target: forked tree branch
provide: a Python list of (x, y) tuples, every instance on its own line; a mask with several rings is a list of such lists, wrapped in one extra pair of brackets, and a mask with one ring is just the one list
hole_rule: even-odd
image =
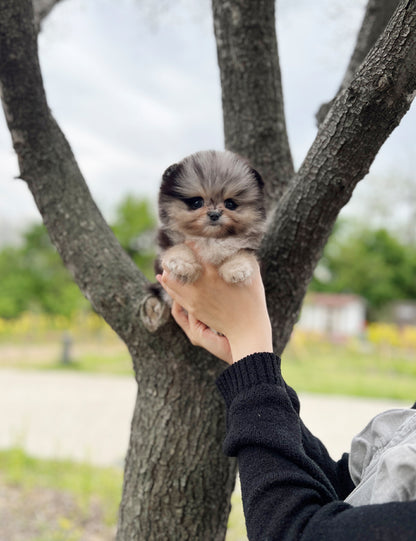
[(144, 287), (147, 281), (121, 247), (99, 211), (92, 198), (68, 143), (49, 110), (42, 81), (37, 50), (37, 37), (31, 0), (0, 0), (0, 83), (2, 103), (15, 150), (18, 157), (21, 178), (26, 181), (33, 195), (49, 234), (64, 262), (71, 272), (84, 295), (90, 300), (95, 310), (102, 315), (121, 337), (125, 339), (133, 332), (139, 332), (134, 327), (139, 324), (138, 311), (144, 296)]
[(276, 210), (273, 222), (263, 244), (262, 259), (265, 270), (264, 275), (274, 330), (277, 351), (281, 353), (288, 340), (314, 269), (340, 210), (348, 202), (357, 183), (364, 177), (380, 148), (408, 110), (416, 93), (416, 2), (412, 0), (402, 0), (381, 38), (366, 58), (350, 85), (338, 96), (319, 130), (316, 138), (304, 162)]
[[(351, 82), (359, 67), (368, 53), (382, 33), (398, 5), (400, 0), (368, 0), (368, 2), (362, 24), (358, 34), (356, 44), (345, 73), (344, 77), (336, 95), (340, 94)], [(323, 121), (335, 99), (335, 96), (332, 100), (321, 105), (316, 115), (318, 125)]]

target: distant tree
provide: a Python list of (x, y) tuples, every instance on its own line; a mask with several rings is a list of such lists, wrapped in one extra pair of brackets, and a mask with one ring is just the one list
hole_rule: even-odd
[(121, 201), (116, 210), (116, 216), (112, 225), (112, 229), (121, 245), (148, 279), (154, 279), (154, 267), (153, 265), (156, 253), (156, 217), (148, 202), (140, 198), (137, 198), (132, 195), (129, 195)]
[[(325, 248), (323, 257), (320, 263), (321, 271), (315, 274), (311, 284), (311, 289), (317, 291), (336, 292), (341, 293), (350, 292), (363, 296), (368, 302), (370, 320), (376, 317), (379, 310), (389, 302), (400, 299), (416, 299), (416, 247), (405, 245), (386, 230), (382, 229), (374, 230), (370, 229), (354, 228), (346, 233), (341, 226), (333, 234)], [(322, 274), (322, 266), (326, 270), (325, 279), (319, 278)]]
[(36, 224), (30, 227), (24, 235), (22, 245), (18, 247), (7, 247), (0, 251), (0, 317), (15, 318), (27, 311), (43, 312), (49, 314), (69, 316), (83, 308), (87, 308), (88, 304), (80, 293), (69, 272), (64, 266), (58, 253), (51, 243), (44, 226)]
[[(69, 317), (77, 311), (88, 309), (89, 305), (74, 282), (73, 278), (53, 245), (43, 224), (36, 224), (29, 227), (23, 235), (21, 245), (5, 247), (0, 252), (0, 317), (15, 318), (27, 311), (31, 311), (63, 315)], [(148, 202), (130, 195), (123, 199), (116, 209), (116, 217), (112, 228), (122, 246), (145, 275), (149, 277), (153, 275), (153, 264), (155, 253), (155, 219)]]
[(0, 254), (0, 281), (2, 285), (0, 289), (0, 317), (5, 318), (15, 318), (28, 309), (28, 301), (31, 297), (32, 291), (32, 282), (28, 274), (21, 266), (21, 259), (20, 255), (16, 249), (7, 247), (2, 250)]
[[(52, 241), (86, 297), (126, 343), (133, 360), (138, 391), (125, 470), (117, 536), (119, 541), (200, 540), (218, 541), (224, 539), (235, 476), (235, 463), (224, 457), (221, 450), (225, 424), (224, 407), (214, 387), (214, 378), (225, 366), (198, 348), (193, 348), (168, 316), (167, 306), (147, 294), (147, 280), (120, 245), (94, 203), (70, 147), (52, 115), (45, 96), (37, 51), (37, 37), (31, 0), (0, 0), (0, 78), (3, 107), (20, 167), (20, 176), (29, 185)], [(221, 81), (225, 139), (226, 147), (247, 157), (265, 178), (268, 206), (275, 209), (261, 251), (266, 289), (273, 328), (275, 351), (280, 354), (287, 343), (315, 267), (341, 208), (348, 202), (357, 183), (364, 177), (380, 148), (408, 110), (416, 91), (416, 1), (400, 0), (387, 26), (380, 24), (379, 37), (372, 47), (363, 26), (359, 34), (368, 53), (355, 69), (351, 81), (336, 95), (298, 172), (294, 171), (286, 130), (276, 34), (275, 0), (212, 0), (214, 24)], [(370, 0), (371, 7), (385, 4), (388, 0)]]

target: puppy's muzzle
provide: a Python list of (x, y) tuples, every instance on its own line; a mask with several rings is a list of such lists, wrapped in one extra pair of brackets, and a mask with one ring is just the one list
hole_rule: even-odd
[(214, 222), (218, 221), (222, 214), (222, 211), (217, 210), (207, 211), (207, 215), (212, 222)]

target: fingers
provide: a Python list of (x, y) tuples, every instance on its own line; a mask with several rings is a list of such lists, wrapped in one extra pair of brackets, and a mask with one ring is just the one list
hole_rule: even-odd
[(190, 324), (189, 317), (187, 313), (178, 303), (174, 301), (171, 310), (172, 315), (174, 319), (179, 326), (184, 332), (190, 341), (194, 345), (198, 345), (195, 343), (194, 332), (192, 327)]
[(230, 364), (232, 363), (232, 358), (230, 346), (225, 336), (220, 336), (203, 323), (193, 316), (185, 311), (178, 303), (174, 302), (172, 306), (172, 316), (185, 333), (190, 341), (192, 345), (204, 347), (206, 349), (212, 354)]
[(157, 275), (156, 278), (161, 285), (170, 297), (189, 312), (190, 306), (186, 298), (192, 298), (191, 294), (184, 295), (183, 292), (184, 288), (191, 288), (191, 285), (185, 285), (174, 279), (168, 272), (164, 270), (162, 275)]
[(189, 328), (189, 323), (188, 316), (186, 312), (178, 303), (174, 301), (172, 307), (171, 312), (173, 317), (176, 322), (184, 331), (185, 332), (187, 332)]
[(174, 301), (171, 311), (173, 317), (177, 323), (187, 335), (190, 340), (194, 345), (198, 345), (198, 344), (203, 333), (209, 328), (202, 322), (190, 314), (187, 313), (178, 303)]

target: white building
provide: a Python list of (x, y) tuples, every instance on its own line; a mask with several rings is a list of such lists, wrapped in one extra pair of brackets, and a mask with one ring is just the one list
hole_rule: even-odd
[(356, 295), (348, 294), (339, 294), (309, 293), (306, 297), (303, 305), (300, 318), (297, 324), (297, 328), (304, 330), (326, 334), (335, 338), (341, 338), (359, 335), (364, 332), (365, 328), (366, 314), (366, 305), (364, 299)]

